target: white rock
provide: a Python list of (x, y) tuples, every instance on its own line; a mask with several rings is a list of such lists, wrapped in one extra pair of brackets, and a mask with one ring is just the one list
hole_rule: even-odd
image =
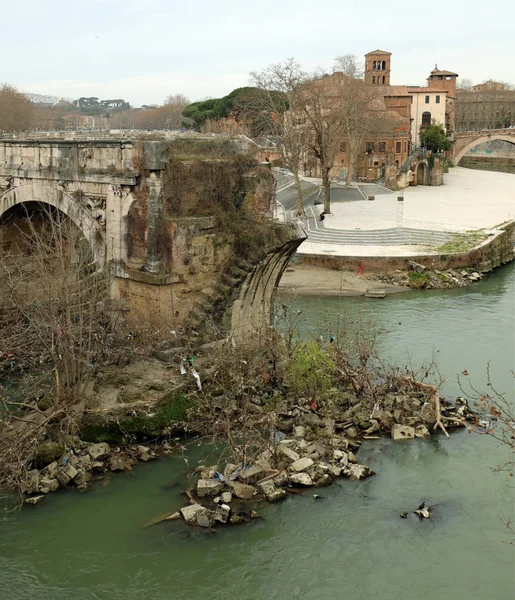
[(298, 439), (302, 439), (305, 438), (306, 432), (306, 428), (303, 426), (295, 426), (294, 429), (294, 437)]
[(330, 465), (329, 466), (327, 472), (331, 477), (336, 478), (340, 476), (342, 471), (341, 467)]
[(111, 451), (109, 444), (102, 442), (103, 443), (94, 444), (88, 447), (88, 453), (94, 461), (101, 460), (109, 455)]
[(233, 496), (231, 492), (223, 492), (221, 495), (221, 497), (222, 501), (226, 504), (230, 504)]
[(297, 485), (306, 486), (312, 486), (313, 484), (312, 478), (306, 473), (295, 473), (291, 474), (289, 478), (291, 482), (292, 483)]
[(205, 508), (197, 503), (181, 508), (180, 512), (185, 521), (189, 523), (196, 522), (196, 516), (199, 511), (205, 510)]
[(229, 483), (229, 485), (233, 491), (234, 495), (241, 499), (250, 499), (254, 496), (255, 488), (251, 486), (234, 481)]
[(415, 430), (413, 427), (400, 425), (398, 424), (394, 424), (391, 431), (391, 435), (394, 441), (413, 439), (415, 436)]
[(275, 502), (284, 498), (287, 496), (287, 492), (283, 489), (275, 489), (274, 491), (269, 494), (266, 495), (268, 501), (271, 502)]
[(291, 462), (293, 462), (298, 461), (300, 457), (299, 454), (294, 451), (283, 444), (279, 444), (278, 449), (278, 453), (286, 458)]
[(214, 495), (221, 491), (223, 485), (220, 481), (213, 479), (199, 479), (197, 483), (197, 495), (200, 497), (204, 497), (210, 495)]
[(310, 467), (314, 464), (314, 462), (311, 458), (305, 457), (296, 461), (291, 465), (292, 469), (296, 471), (296, 472), (300, 472), (304, 471)]
[(273, 479), (269, 479), (261, 483), (258, 483), (257, 487), (267, 496), (273, 492), (276, 488)]
[(288, 482), (288, 476), (286, 472), (287, 471), (281, 471), (277, 476), (273, 478), (273, 480), (276, 486), (281, 486)]
[(40, 486), (45, 488), (50, 492), (56, 491), (60, 486), (59, 482), (57, 479), (48, 477), (43, 477), (40, 482)]
[(430, 439), (431, 435), (428, 429), (425, 425), (417, 425), (415, 429), (415, 437), (425, 439)]
[(214, 512), (204, 508), (201, 510), (196, 512), (196, 520), (197, 524), (201, 527), (208, 528), (213, 525), (215, 521)]
[(340, 461), (346, 454), (341, 450), (334, 450), (333, 453), (333, 459), (337, 461)]
[(342, 470), (343, 474), (347, 477), (352, 480), (361, 480), (367, 478), (375, 473), (368, 467), (364, 465), (356, 464), (350, 464)]

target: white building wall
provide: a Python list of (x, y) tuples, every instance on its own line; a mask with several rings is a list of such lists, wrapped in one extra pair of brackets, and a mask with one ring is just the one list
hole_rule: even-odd
[[(408, 89), (408, 93), (412, 96), (413, 100), (411, 106), (411, 140), (413, 148), (420, 146), (419, 134), (422, 123), (422, 114), (427, 111), (431, 113), (431, 123), (437, 123), (442, 125), (445, 131), (445, 118), (446, 98), (447, 92), (439, 92), (431, 91), (429, 87), (426, 91), (421, 91), (413, 92)], [(429, 103), (424, 102), (429, 95)], [(439, 103), (436, 102), (437, 96), (439, 96)]]

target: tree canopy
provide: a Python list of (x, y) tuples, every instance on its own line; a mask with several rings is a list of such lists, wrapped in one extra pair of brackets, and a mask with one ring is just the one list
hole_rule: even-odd
[(187, 105), (183, 112), (183, 116), (192, 119), (196, 128), (198, 128), (202, 125), (209, 119), (215, 120), (228, 117), (230, 113), (237, 109), (240, 101), (247, 95), (253, 94), (257, 88), (249, 87), (242, 87), (234, 90), (227, 95), (221, 98), (215, 98), (197, 102)]
[(421, 146), (436, 153), (450, 150), (452, 145), (452, 141), (448, 139), (442, 125), (438, 124), (433, 124), (425, 128), (420, 131), (420, 138)]

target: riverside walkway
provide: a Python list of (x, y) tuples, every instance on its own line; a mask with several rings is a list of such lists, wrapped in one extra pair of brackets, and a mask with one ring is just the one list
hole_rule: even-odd
[[(318, 254), (334, 256), (410, 256), (431, 254), (457, 234), (480, 230), (489, 230), (499, 224), (515, 217), (515, 174), (475, 170), (456, 167), (444, 176), (445, 185), (439, 187), (421, 186), (405, 188), (403, 203), (397, 200), (397, 193), (375, 184), (361, 184), (352, 188), (346, 188), (336, 183), (331, 189), (331, 213), (322, 221), (318, 220), (324, 204), (314, 204), (315, 200), (322, 202), (323, 194), (318, 180), (305, 178), (302, 183), (305, 210), (308, 217), (306, 225), (308, 238), (298, 250), (298, 254)], [(289, 221), (295, 219), (295, 192), (292, 177), (282, 172), (277, 172), (276, 218)], [(366, 199), (371, 195), (376, 196), (373, 201)]]

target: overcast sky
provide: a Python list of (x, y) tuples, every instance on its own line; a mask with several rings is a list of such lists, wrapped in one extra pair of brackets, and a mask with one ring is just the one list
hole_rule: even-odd
[(161, 103), (168, 94), (183, 93), (193, 101), (207, 96), (218, 97), (249, 83), (249, 72), (293, 56), (309, 71), (320, 66), (330, 72), (335, 55), (350, 53), (360, 56), (378, 48), (392, 52), (392, 84), (423, 85), (435, 63), (477, 83), (489, 78), (515, 83), (515, 0), (451, 0), (429, 3), (367, 0), (286, 0), (264, 1), (235, 0), (229, 2), (206, 0), (183, 1), (171, 0), (20, 0), (8, 2), (2, 17), (0, 80), (15, 85), (22, 91), (68, 97), (95, 96), (102, 98), (122, 98), (134, 105)]

